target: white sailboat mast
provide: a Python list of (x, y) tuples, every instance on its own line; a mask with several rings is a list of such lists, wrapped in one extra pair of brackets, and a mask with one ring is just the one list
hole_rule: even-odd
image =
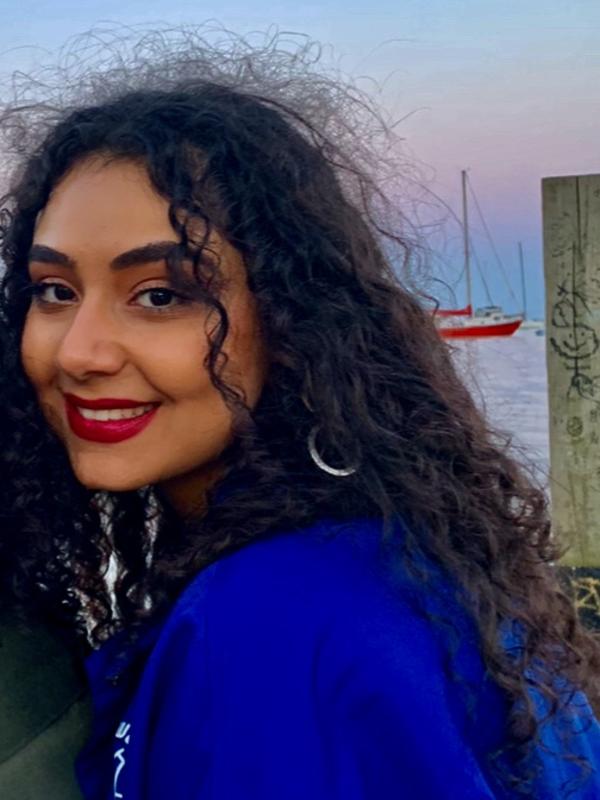
[(521, 279), (522, 293), (523, 309), (522, 314), (524, 320), (527, 320), (527, 308), (526, 287), (525, 278), (524, 263), (522, 243), (519, 240), (518, 244), (519, 256)]
[(467, 304), (471, 309), (471, 317), (472, 315), (472, 291), (471, 280), (470, 255), (468, 225), (467, 186), (467, 174), (466, 170), (461, 170), (462, 186), (463, 227), (464, 257), (464, 263), (467, 291)]

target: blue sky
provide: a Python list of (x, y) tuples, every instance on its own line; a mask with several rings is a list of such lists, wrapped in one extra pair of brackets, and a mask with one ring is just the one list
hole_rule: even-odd
[[(77, 0), (0, 0), (0, 72), (24, 69), (45, 50), (52, 51), (70, 37), (101, 21), (134, 24), (201, 22), (211, 18), (240, 33), (273, 27), (305, 33), (332, 47), (327, 52), (346, 73), (364, 77), (360, 85), (368, 89), (370, 77), (381, 86), (378, 97), (394, 117), (405, 120), (398, 126), (405, 150), (420, 168), (425, 184), (459, 212), (460, 169), (466, 168), (516, 295), (520, 291), (516, 242), (522, 241), (526, 259), (528, 303), (532, 316), (543, 315), (543, 284), (540, 197), (540, 180), (544, 176), (600, 172), (597, 89), (600, 78), (600, 2), (596, 0), (381, 0), (323, 0), (297, 3), (269, 0), (222, 0), (217, 4), (183, 0)], [(475, 245), (495, 301), (516, 310), (473, 212)], [(445, 277), (450, 281), (461, 273), (460, 232), (450, 224), (443, 259)], [(484, 304), (485, 294), (475, 276), (475, 301)]]

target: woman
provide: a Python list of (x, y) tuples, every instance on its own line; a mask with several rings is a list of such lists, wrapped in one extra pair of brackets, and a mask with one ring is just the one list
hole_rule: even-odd
[(387, 206), (372, 177), (383, 163), (368, 159), (379, 119), (360, 92), (316, 73), (310, 49), (279, 48), (276, 40), (260, 51), (235, 38), (213, 47), (191, 31), (181, 38), (154, 36), (110, 61), (82, 75), (71, 94), (63, 87), (44, 102), (32, 98), (5, 111), (4, 126), (20, 158), (4, 206), (2, 318), (10, 340), (2, 373), (6, 422), (21, 439), (19, 484), (5, 488), (8, 513), (29, 504), (10, 547), (15, 600), (49, 610), (81, 640), (88, 635), (93, 647), (86, 664), (95, 705), (94, 731), (78, 762), (78, 778), (86, 798), (431, 798), (596, 797), (600, 791), (600, 742), (597, 638), (582, 629), (569, 598), (560, 590), (552, 565), (563, 551), (550, 533), (544, 494), (530, 484), (477, 411), (418, 297), (399, 284), (391, 263), (411, 256), (408, 241), (384, 226)]

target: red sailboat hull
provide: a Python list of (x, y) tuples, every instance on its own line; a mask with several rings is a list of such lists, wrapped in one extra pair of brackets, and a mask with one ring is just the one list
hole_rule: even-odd
[(438, 328), (439, 334), (444, 338), (467, 338), (498, 337), (509, 336), (515, 333), (522, 323), (522, 319), (518, 319), (496, 324), (480, 325), (475, 324), (462, 327), (456, 327)]

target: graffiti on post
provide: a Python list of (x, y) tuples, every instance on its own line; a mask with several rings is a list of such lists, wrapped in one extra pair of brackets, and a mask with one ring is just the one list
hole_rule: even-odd
[[(543, 182), (544, 252), (547, 306), (547, 356), (550, 414), (552, 518), (555, 531), (572, 544), (561, 561), (563, 566), (600, 568), (600, 270), (600, 175), (548, 178)], [(579, 610), (589, 617), (597, 614), (600, 574), (578, 574), (573, 587)]]
[[(552, 308), (551, 326), (557, 332), (549, 337), (550, 344), (561, 360), (570, 377), (567, 393), (568, 400), (575, 394), (582, 398), (600, 405), (600, 375), (591, 375), (592, 359), (600, 347), (600, 340), (593, 327), (587, 324), (590, 318), (590, 307), (584, 290), (583, 277), (577, 267), (575, 244), (573, 243), (570, 275), (557, 285), (557, 298)], [(569, 430), (570, 435), (574, 435), (575, 431)]]

